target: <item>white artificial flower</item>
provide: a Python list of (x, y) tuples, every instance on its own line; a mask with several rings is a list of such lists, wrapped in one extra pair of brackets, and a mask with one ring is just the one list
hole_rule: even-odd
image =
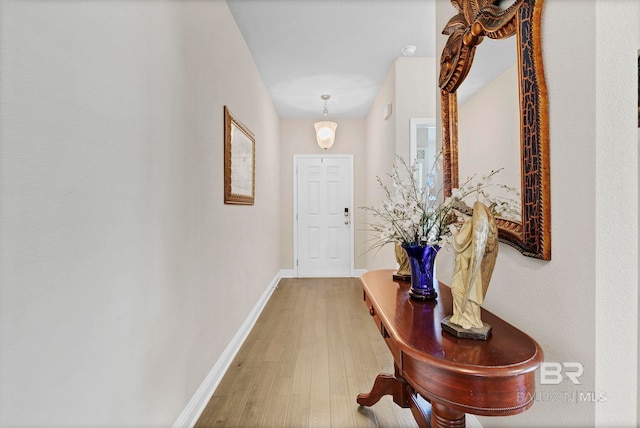
[[(391, 187), (387, 187), (379, 176), (377, 181), (388, 198), (377, 208), (366, 208), (378, 222), (371, 224), (371, 229), (379, 237), (375, 247), (394, 242), (413, 244), (426, 242), (431, 245), (446, 245), (451, 242), (451, 236), (458, 232), (458, 225), (466, 219), (455, 210), (456, 204), (474, 197), (492, 208), (494, 213), (505, 214), (515, 218), (520, 216), (519, 200), (491, 198), (485, 190), (491, 186), (500, 186), (507, 193), (512, 190), (517, 195), (516, 190), (500, 184), (491, 184), (493, 177), (500, 169), (481, 176), (481, 180), (475, 180), (476, 175), (469, 178), (458, 187), (452, 190), (450, 196), (446, 197), (442, 203), (438, 203), (436, 199), (430, 199), (430, 194), (439, 195), (437, 191), (431, 192), (427, 186), (433, 186), (432, 179), (427, 181), (422, 189), (415, 178), (418, 170), (417, 164), (409, 165), (399, 157), (398, 163), (387, 177), (391, 180)], [(433, 177), (442, 158), (439, 155), (428, 176)]]

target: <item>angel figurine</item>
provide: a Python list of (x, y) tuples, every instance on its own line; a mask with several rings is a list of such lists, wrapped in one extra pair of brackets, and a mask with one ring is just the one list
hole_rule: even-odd
[(397, 270), (393, 275), (393, 279), (397, 281), (403, 281), (407, 282), (411, 280), (411, 274), (408, 256), (405, 251), (399, 243), (395, 243), (395, 255), (396, 261), (399, 266)]
[(456, 255), (451, 288), (453, 300), (453, 315), (443, 320), (442, 325), (445, 330), (459, 337), (482, 339), (487, 340), (491, 326), (482, 322), (481, 317), (480, 307), (484, 300), (494, 268), (498, 250), (498, 232), (495, 220), (491, 212), (483, 203), (476, 201), (473, 208), (473, 216), (465, 222), (459, 232), (454, 236), (453, 245)]

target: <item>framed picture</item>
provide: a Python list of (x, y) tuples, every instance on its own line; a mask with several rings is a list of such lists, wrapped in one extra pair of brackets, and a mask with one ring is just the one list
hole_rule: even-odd
[(255, 138), (252, 132), (244, 125), (232, 115), (227, 106), (224, 106), (224, 126), (225, 130), (224, 149), (224, 200), (225, 204), (230, 204), (253, 205), (255, 194)]

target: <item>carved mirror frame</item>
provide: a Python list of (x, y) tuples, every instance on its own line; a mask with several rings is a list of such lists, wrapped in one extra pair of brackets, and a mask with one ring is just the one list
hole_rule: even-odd
[(459, 186), (458, 167), (458, 108), (456, 91), (467, 75), (472, 64), (476, 46), (486, 37), (493, 39), (504, 39), (513, 35), (517, 36), (520, 118), (520, 137), (522, 217), (520, 223), (504, 219), (497, 219), (500, 240), (516, 248), (524, 255), (545, 260), (551, 260), (550, 187), (548, 115), (548, 102), (542, 62), (540, 26), (543, 0), (517, 0), (505, 10), (497, 6), (500, 0), (451, 0), (452, 4), (459, 13), (451, 18), (442, 33), (450, 36), (442, 52), (439, 83), (442, 103), (443, 184), (445, 196), (450, 196), (452, 189)]

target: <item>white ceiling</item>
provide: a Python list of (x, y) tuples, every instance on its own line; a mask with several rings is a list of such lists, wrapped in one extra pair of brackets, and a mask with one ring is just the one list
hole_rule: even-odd
[(373, 101), (396, 58), (401, 56), (400, 50), (407, 45), (416, 45), (415, 57), (435, 57), (434, 0), (226, 0), (244, 37), (281, 118), (320, 118), (323, 108), (322, 93), (331, 95), (328, 105), (329, 118), (366, 116)]

